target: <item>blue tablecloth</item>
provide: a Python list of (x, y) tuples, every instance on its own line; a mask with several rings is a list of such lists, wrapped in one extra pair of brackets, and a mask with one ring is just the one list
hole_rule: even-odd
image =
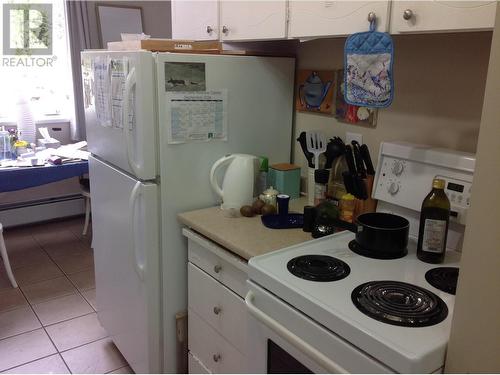
[(77, 162), (60, 165), (47, 165), (39, 167), (20, 167), (0, 169), (0, 192), (6, 192), (25, 189), (50, 183), (82, 175), (88, 173), (88, 161), (80, 161), (82, 162)]

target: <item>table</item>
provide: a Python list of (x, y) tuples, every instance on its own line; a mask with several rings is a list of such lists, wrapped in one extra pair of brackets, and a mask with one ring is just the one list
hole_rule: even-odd
[(88, 173), (88, 161), (80, 161), (78, 162), (73, 162), (60, 165), (52, 165), (48, 164), (44, 166), (36, 167), (16, 167), (0, 169), (0, 192), (7, 192), (25, 189), (50, 183), (74, 177), (81, 176)]

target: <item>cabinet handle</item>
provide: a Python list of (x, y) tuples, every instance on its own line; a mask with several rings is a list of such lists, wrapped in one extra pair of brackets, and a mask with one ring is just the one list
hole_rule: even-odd
[(216, 306), (213, 308), (213, 311), (215, 315), (219, 315), (222, 309), (220, 307)]
[(214, 362), (219, 362), (221, 359), (221, 355), (219, 354), (214, 354), (213, 357)]
[(214, 272), (216, 273), (220, 273), (221, 269), (222, 271), (222, 266), (220, 265), (215, 265), (214, 268)]
[(213, 32), (213, 28), (211, 26), (207, 26), (206, 28), (206, 32), (209, 34), (211, 34)]
[(413, 16), (413, 11), (410, 9), (406, 9), (405, 11), (404, 9), (403, 15), (403, 19), (406, 20), (410, 20)]
[(223, 33), (226, 34), (230, 31), (229, 30), (227, 26), (223, 25), (222, 30)]
[(375, 12), (369, 12), (367, 18), (368, 21), (371, 22), (375, 21), (376, 20), (376, 16)]

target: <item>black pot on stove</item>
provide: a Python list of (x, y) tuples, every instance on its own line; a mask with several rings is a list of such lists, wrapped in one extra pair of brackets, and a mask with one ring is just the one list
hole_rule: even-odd
[(359, 215), (353, 223), (337, 220), (332, 224), (338, 227), (352, 231), (356, 236), (355, 240), (349, 244), (349, 248), (353, 251), (361, 255), (373, 258), (382, 259), (394, 259), (402, 257), (407, 254), (407, 249), (409, 233), (409, 221), (403, 217), (393, 214), (376, 212), (378, 213), (367, 213)]

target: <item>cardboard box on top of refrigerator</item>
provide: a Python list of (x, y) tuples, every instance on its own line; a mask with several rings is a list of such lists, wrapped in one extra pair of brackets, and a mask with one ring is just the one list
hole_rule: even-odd
[(189, 52), (214, 53), (216, 54), (223, 50), (222, 43), (217, 41), (204, 41), (182, 40), (165, 39), (149, 38), (151, 39), (129, 40), (112, 42), (108, 42), (107, 45), (108, 50), (116, 51), (143, 50), (147, 50), (157, 52)]

